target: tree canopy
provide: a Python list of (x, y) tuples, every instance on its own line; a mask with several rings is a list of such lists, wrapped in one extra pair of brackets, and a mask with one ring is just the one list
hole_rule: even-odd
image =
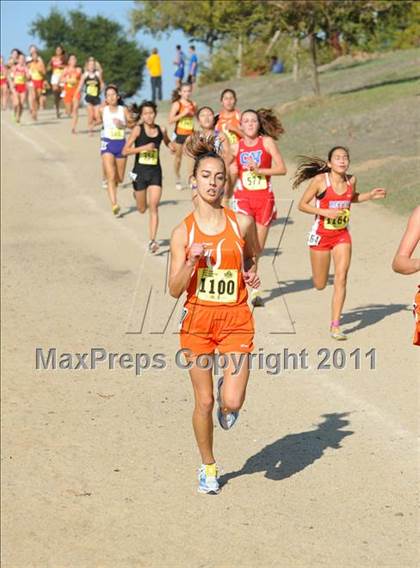
[[(391, 48), (395, 45), (408, 45), (418, 29), (411, 20), (419, 15), (415, 10), (416, 2), (412, 0), (266, 0), (178, 0), (174, 2), (154, 0), (135, 0), (135, 6), (131, 13), (131, 23), (134, 31), (142, 29), (157, 35), (179, 29), (196, 41), (204, 43), (209, 49), (212, 63), (226, 65), (224, 58), (213, 55), (214, 49), (226, 54), (225, 47), (237, 42), (238, 46), (236, 58), (240, 70), (244, 43), (249, 55), (253, 44), (258, 52), (254, 58), (259, 66), (264, 58), (265, 49), (276, 32), (289, 38), (294, 47), (302, 40), (307, 40), (309, 60), (311, 64), (314, 92), (318, 95), (320, 91), (317, 73), (318, 51), (321, 46), (330, 50), (331, 59), (343, 53), (344, 49), (375, 50)], [(409, 27), (410, 33), (404, 32)]]
[(147, 52), (133, 40), (127, 39), (127, 33), (119, 23), (99, 15), (91, 17), (87, 16), (81, 9), (70, 10), (65, 16), (54, 7), (46, 17), (39, 17), (31, 23), (30, 33), (40, 39), (44, 45), (41, 53), (44, 59), (48, 60), (54, 52), (57, 45), (62, 45), (68, 54), (73, 53), (77, 56), (79, 64), (83, 65), (89, 56), (95, 57), (103, 67), (105, 81), (115, 83), (128, 97), (133, 95), (142, 87), (142, 78)]

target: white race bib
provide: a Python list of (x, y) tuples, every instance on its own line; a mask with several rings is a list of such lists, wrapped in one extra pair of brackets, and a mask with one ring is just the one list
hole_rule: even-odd
[(251, 171), (245, 171), (242, 175), (242, 180), (244, 188), (248, 190), (264, 190), (268, 188), (268, 184), (267, 179), (265, 175), (257, 174)]
[(308, 239), (307, 244), (310, 246), (317, 246), (319, 243), (321, 239), (321, 236), (313, 232), (310, 232), (308, 236)]
[(224, 269), (200, 268), (198, 271), (196, 295), (198, 299), (206, 301), (222, 303), (233, 303), (237, 301), (238, 293), (238, 269)]

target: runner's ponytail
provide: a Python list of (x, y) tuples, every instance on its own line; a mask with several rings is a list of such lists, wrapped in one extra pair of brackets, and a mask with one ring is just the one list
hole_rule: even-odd
[(299, 163), (293, 178), (292, 188), (295, 189), (303, 182), (316, 176), (323, 173), (329, 173), (331, 170), (327, 163), (331, 160), (333, 153), (337, 150), (344, 150), (347, 154), (348, 157), (350, 157), (348, 148), (341, 146), (334, 146), (328, 153), (327, 161), (318, 157), (298, 156), (299, 160)]
[(224, 160), (220, 153), (218, 151), (214, 135), (206, 137), (201, 134), (203, 133), (196, 132), (188, 138), (185, 144), (185, 150), (187, 155), (194, 159), (193, 175), (196, 176), (199, 164), (202, 159), (211, 158), (219, 159), (223, 165), (224, 172), (226, 173), (226, 168)]
[(246, 113), (252, 113), (256, 115), (258, 119), (259, 124), (259, 128), (258, 135), (268, 136), (274, 139), (274, 140), (278, 140), (279, 136), (284, 133), (284, 129), (279, 118), (275, 112), (271, 109), (266, 108), (262, 108), (257, 110), (251, 109), (247, 109), (241, 113), (242, 118)]

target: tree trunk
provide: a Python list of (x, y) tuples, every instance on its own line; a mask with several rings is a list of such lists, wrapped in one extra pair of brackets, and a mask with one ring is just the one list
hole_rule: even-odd
[(237, 58), (237, 78), (241, 78), (242, 74), (243, 53), (243, 43), (242, 36), (240, 36), (238, 41)]
[(292, 46), (293, 68), (293, 82), (297, 82), (299, 78), (299, 41), (298, 37), (294, 37), (292, 41)]
[(320, 91), (319, 76), (317, 66), (316, 36), (314, 32), (309, 34), (310, 46), (311, 68), (312, 73), (313, 83), (313, 89), (316, 96), (320, 96), (321, 92)]

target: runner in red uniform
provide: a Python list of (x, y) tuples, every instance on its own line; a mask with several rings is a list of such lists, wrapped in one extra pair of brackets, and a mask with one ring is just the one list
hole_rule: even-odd
[(21, 53), (18, 57), (17, 63), (12, 69), (9, 75), (9, 83), (13, 96), (14, 116), (17, 123), (20, 123), (21, 117), (26, 99), (27, 95), (27, 83), (30, 79), (30, 73), (25, 61), (25, 56)]
[[(254, 330), (252, 314), (247, 303), (247, 285), (254, 287), (259, 286), (259, 279), (256, 273), (256, 258), (257, 248), (255, 224), (249, 216), (237, 214), (221, 206), (227, 172), (223, 158), (217, 152), (212, 138), (205, 139), (196, 134), (188, 142), (188, 152), (195, 158), (194, 181), (197, 187), (195, 210), (173, 231), (171, 239), (171, 259), (169, 289), (172, 296), (178, 298), (186, 291), (187, 296), (182, 316), (180, 336), (182, 348), (187, 351), (186, 357), (191, 365), (189, 371), (194, 391), (195, 404), (193, 416), (193, 425), (202, 461), (199, 473), (199, 493), (219, 493), (218, 471), (213, 452), (213, 369), (200, 366), (203, 357), (211, 362), (216, 349), (225, 356), (223, 376), (218, 383), (218, 421), (224, 430), (230, 429), (237, 420), (239, 411), (244, 402), (249, 373), (249, 362), (246, 354), (252, 351)], [(235, 359), (243, 362), (235, 372), (233, 363)]]
[(4, 65), (4, 59), (2, 55), (0, 57), (0, 78), (1, 100), (1, 106), (3, 111), (7, 109), (9, 89), (7, 80), (8, 70), (7, 65)]
[[(347, 174), (349, 166), (349, 151), (346, 147), (336, 146), (329, 151), (327, 161), (316, 158), (303, 157), (294, 177), (293, 189), (297, 187), (308, 178), (312, 180), (301, 199), (299, 205), (300, 211), (310, 214), (315, 215), (315, 221), (308, 238), (314, 286), (319, 290), (325, 289), (328, 279), (331, 257), (333, 258), (335, 270), (334, 281), (334, 290), (332, 304), (332, 319), (330, 327), (331, 337), (337, 340), (344, 340), (348, 337), (340, 331), (340, 319), (346, 295), (347, 274), (350, 266), (351, 252), (351, 239), (348, 227), (350, 218), (350, 208), (352, 203), (360, 203), (372, 199), (380, 199), (386, 197), (386, 191), (381, 188), (377, 188), (367, 193), (359, 194), (356, 190), (356, 177)], [(315, 200), (315, 205), (310, 204)]]
[[(271, 109), (261, 109), (257, 110), (245, 110), (241, 116), (241, 129), (244, 136), (236, 144), (232, 145), (232, 154), (236, 158), (236, 162), (231, 169), (238, 177), (232, 203), (234, 211), (249, 215), (255, 219), (260, 250), (260, 254), (263, 252), (269, 229), (270, 224), (276, 217), (275, 199), (272, 187), (271, 176), (276, 175), (283, 175), (287, 172), (285, 164), (276, 143), (277, 139), (283, 131), (282, 125)], [(262, 306), (263, 302), (260, 292), (257, 290), (253, 292), (251, 300), (254, 306)]]

